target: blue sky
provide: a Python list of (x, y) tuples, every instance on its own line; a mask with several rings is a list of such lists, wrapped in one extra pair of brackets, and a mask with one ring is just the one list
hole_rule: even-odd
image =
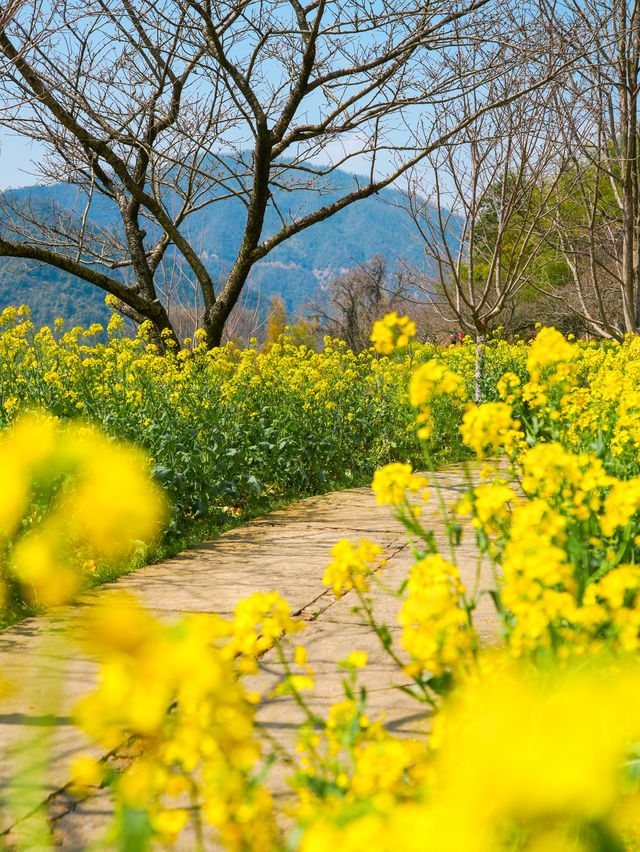
[(6, 130), (0, 128), (0, 190), (12, 187), (31, 185), (37, 182), (33, 174), (35, 170), (32, 161), (37, 160), (40, 153), (37, 147), (24, 138), (9, 134)]
[[(0, 128), (0, 191), (13, 187), (29, 186), (39, 182), (36, 163), (43, 152), (43, 148), (27, 139), (11, 134), (4, 128)], [(345, 137), (327, 146), (323, 156), (316, 158), (315, 162), (324, 164), (342, 159), (346, 151), (357, 151), (360, 143), (355, 135), (349, 138)], [(366, 175), (369, 170), (369, 158), (356, 156), (344, 167), (347, 172)]]

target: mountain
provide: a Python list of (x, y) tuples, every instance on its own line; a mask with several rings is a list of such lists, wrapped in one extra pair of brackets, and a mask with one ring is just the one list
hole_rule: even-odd
[[(318, 297), (321, 286), (337, 274), (369, 260), (376, 254), (384, 255), (391, 269), (403, 261), (414, 267), (424, 267), (424, 256), (408, 213), (400, 207), (402, 196), (397, 190), (386, 188), (377, 195), (360, 201), (285, 241), (255, 266), (249, 284), (249, 302), (265, 307), (273, 296), (281, 297), (291, 314), (297, 312), (314, 297)], [(34, 268), (32, 264), (0, 258), (0, 310), (8, 305), (30, 304), (36, 324), (51, 324), (58, 315), (69, 325), (103, 322), (108, 316), (102, 291), (76, 278), (49, 267)], [(216, 281), (230, 269), (242, 236), (244, 206), (238, 199), (228, 198), (211, 204), (191, 220), (190, 236)], [(320, 196), (313, 192), (276, 190), (265, 220), (264, 236), (274, 234), (280, 226), (278, 210), (285, 216), (290, 210), (305, 213), (333, 201), (354, 185), (359, 178), (337, 170), (330, 176), (327, 188)], [(29, 203), (34, 209), (47, 210), (53, 205), (68, 211), (83, 211), (87, 201), (74, 185), (61, 183), (50, 186), (33, 186), (10, 191), (15, 198)], [(114, 204), (107, 199), (95, 196), (90, 205), (89, 220), (96, 227), (119, 227), (119, 217)]]

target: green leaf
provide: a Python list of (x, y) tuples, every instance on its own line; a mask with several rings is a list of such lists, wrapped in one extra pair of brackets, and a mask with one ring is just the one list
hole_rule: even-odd
[(505, 611), (503, 606), (501, 600), (498, 590), (488, 590), (488, 593), (492, 599), (496, 608), (497, 612), (502, 616), (504, 615)]
[(453, 688), (455, 683), (454, 678), (451, 672), (444, 672), (440, 674), (432, 676), (426, 680), (426, 684), (437, 694), (441, 696), (445, 696), (450, 693)]
[(119, 822), (118, 846), (121, 852), (146, 852), (150, 847), (150, 843), (153, 831), (146, 809), (134, 809), (125, 805), (122, 809)]
[(392, 639), (391, 634), (386, 624), (381, 624), (378, 629), (378, 634), (381, 641), (384, 649), (387, 650), (391, 647), (392, 643)]
[(246, 480), (247, 486), (258, 496), (262, 494), (263, 488), (259, 480), (253, 475), (249, 475)]

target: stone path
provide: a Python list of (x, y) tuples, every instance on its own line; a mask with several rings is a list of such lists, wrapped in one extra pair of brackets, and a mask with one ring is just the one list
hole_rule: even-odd
[[(39, 619), (29, 619), (0, 634), (0, 674), (11, 686), (0, 700), (0, 797), (11, 797), (10, 807), (1, 807), (0, 848), (38, 849), (37, 820), (29, 816), (35, 805), (48, 798), (48, 814), (60, 849), (81, 850), (102, 833), (112, 810), (106, 793), (101, 792), (78, 804), (64, 791), (70, 762), (79, 751), (95, 751), (71, 721), (70, 714), (77, 700), (93, 688), (96, 666), (64, 637), (84, 606), (116, 589), (134, 593), (154, 614), (171, 619), (193, 611), (231, 614), (238, 600), (254, 591), (279, 591), (290, 603), (294, 613), (308, 622), (307, 629), (295, 638), (306, 646), (317, 684), (309, 704), (320, 713), (342, 696), (341, 671), (335, 664), (353, 650), (368, 652), (369, 662), (360, 679), (370, 692), (369, 716), (385, 711), (387, 726), (398, 734), (411, 734), (425, 729), (425, 716), (417, 702), (392, 687), (404, 678), (385, 658), (376, 639), (353, 608), (357, 601), (352, 592), (339, 601), (321, 584), (331, 548), (338, 539), (366, 537), (383, 546), (388, 563), (383, 575), (389, 586), (398, 588), (412, 561), (404, 531), (386, 507), (379, 507), (369, 488), (359, 488), (307, 499), (261, 518), (161, 564), (149, 566), (84, 596), (75, 606)], [(290, 697), (267, 700), (258, 709), (258, 721), (280, 742), (289, 746), (302, 715)], [(469, 535), (457, 551), (463, 582), (471, 585), (478, 569), (477, 553)], [(396, 618), (399, 602), (373, 589), (377, 615), (397, 637)], [(283, 675), (274, 654), (266, 654), (256, 684), (265, 694)], [(437, 474), (446, 499), (451, 501), (464, 486), (461, 469), (453, 466)], [(41, 767), (42, 786), (32, 790), (29, 778), (11, 774), (27, 757), (32, 775), (45, 751), (50, 755), (46, 766)], [(486, 597), (477, 612), (477, 622), (488, 637), (495, 633), (490, 602)], [(431, 523), (437, 539), (444, 542), (442, 522), (436, 516)], [(284, 778), (272, 779), (275, 794), (286, 795)], [(127, 760), (129, 751), (124, 747), (111, 757), (116, 765)], [(193, 849), (187, 836), (176, 848)]]

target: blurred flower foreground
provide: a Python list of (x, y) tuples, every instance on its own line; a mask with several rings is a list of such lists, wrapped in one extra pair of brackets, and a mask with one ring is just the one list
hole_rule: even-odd
[[(432, 469), (433, 436), (453, 418), (467, 452), (485, 461), (480, 476), (453, 504), (446, 501), (435, 474), (418, 474), (404, 460), (389, 463), (376, 472), (372, 486), (378, 500), (403, 521), (414, 561), (399, 589), (383, 587), (400, 601), (397, 637), (377, 618), (370, 589), (385, 583), (382, 550), (374, 541), (337, 542), (323, 580), (337, 598), (350, 592), (389, 657), (404, 672), (405, 690), (430, 711), (430, 726), (420, 738), (397, 737), (367, 713), (367, 696), (357, 680), (368, 658), (355, 650), (340, 662), (345, 696), (320, 717), (306, 700), (313, 688), (313, 668), (303, 644), (289, 640), (305, 628), (278, 593), (256, 593), (239, 603), (232, 619), (199, 614), (171, 624), (160, 622), (127, 597), (110, 595), (89, 610), (78, 637), (101, 664), (98, 686), (76, 709), (75, 720), (107, 752), (133, 736), (141, 743), (140, 757), (120, 772), (82, 755), (75, 763), (71, 790), (80, 799), (101, 784), (112, 786), (117, 808), (109, 848), (145, 849), (190, 837), (192, 849), (207, 848), (213, 830), (217, 843), (230, 850), (325, 852), (334, 847), (349, 852), (444, 851), (609, 852), (640, 849), (640, 536), (636, 533), (640, 510), (640, 345), (635, 337), (622, 344), (595, 345), (568, 341), (553, 329), (542, 329), (532, 344), (488, 343), (485, 363), (510, 367), (487, 375), (484, 403), (468, 402), (475, 351), (468, 345), (416, 361), (408, 389), (427, 470)], [(167, 507), (137, 451), (121, 447), (94, 430), (38, 414), (20, 417), (0, 442), (3, 593), (57, 605), (72, 596), (93, 559), (113, 558), (160, 533)], [(307, 713), (292, 754), (266, 738), (254, 715), (262, 696), (245, 686), (264, 652), (274, 647), (287, 675), (282, 690)], [(404, 363), (415, 330), (407, 318), (388, 315), (371, 336), (383, 358)], [(487, 595), (493, 601), (501, 642), (488, 648), (473, 623), (479, 601)], [(471, 538), (489, 569), (464, 585), (458, 566), (458, 545)], [(440, 553), (427, 519), (435, 505), (444, 523), (448, 541)], [(270, 777), (277, 772), (285, 774), (292, 792), (284, 802), (270, 794)]]

